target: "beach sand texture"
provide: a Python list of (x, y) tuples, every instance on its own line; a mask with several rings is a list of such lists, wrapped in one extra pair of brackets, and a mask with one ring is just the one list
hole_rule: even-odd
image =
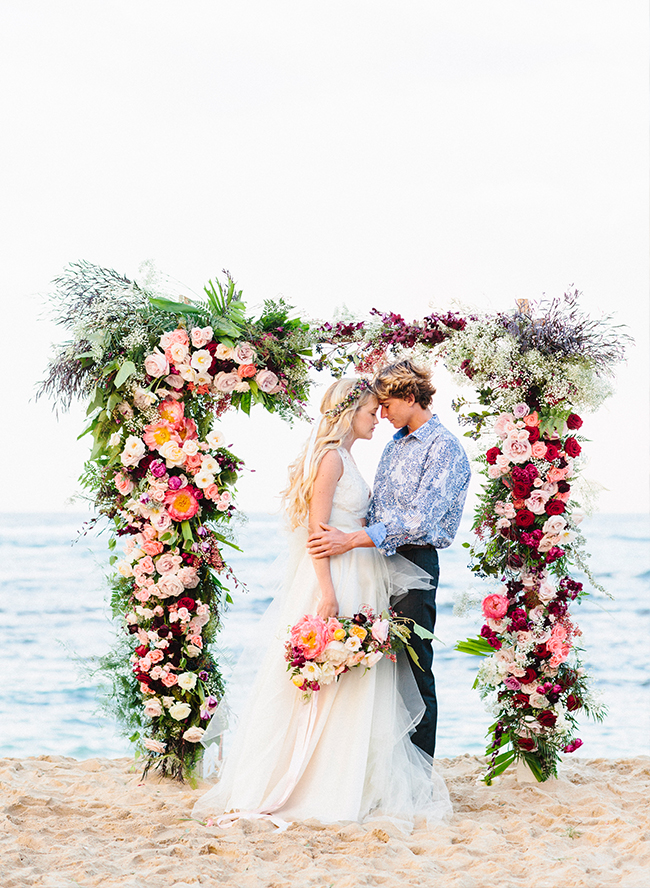
[(507, 774), (492, 788), (476, 782), (483, 766), (480, 757), (467, 755), (436, 761), (450, 791), (455, 813), (448, 824), (404, 834), (388, 822), (320, 824), (316, 821), (296, 823), (284, 832), (263, 821), (242, 821), (226, 831), (190, 819), (193, 803), (209, 784), (205, 781), (194, 788), (152, 776), (142, 783), (140, 766), (131, 759), (93, 759), (82, 761), (56, 756), (0, 760), (2, 827), (0, 843), (0, 884), (2, 888), (95, 886), (129, 888), (176, 888), (230, 885), (242, 888), (357, 888), (361, 886), (451, 886), (455, 888), (588, 886), (592, 888), (647, 888), (650, 884), (650, 757), (569, 760), (562, 764), (561, 778), (541, 785)]

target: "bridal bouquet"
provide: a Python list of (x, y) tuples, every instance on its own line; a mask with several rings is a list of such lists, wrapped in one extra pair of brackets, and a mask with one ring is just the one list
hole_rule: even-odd
[[(290, 629), (290, 637), (285, 646), (287, 667), (294, 685), (303, 692), (303, 700), (307, 702), (313, 692), (334, 681), (354, 667), (373, 668), (385, 655), (394, 661), (398, 651), (406, 648), (412, 657), (417, 660), (415, 653), (408, 643), (412, 631), (404, 619), (396, 619), (385, 611), (379, 616), (364, 604), (353, 617), (333, 617), (326, 619), (317, 615), (306, 615)], [(426, 632), (422, 628), (412, 624), (415, 631)]]

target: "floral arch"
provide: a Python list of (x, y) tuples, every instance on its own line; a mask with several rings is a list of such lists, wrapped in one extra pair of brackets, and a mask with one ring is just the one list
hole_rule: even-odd
[(471, 571), (502, 584), (483, 599), (484, 624), (477, 637), (458, 644), (458, 649), (482, 657), (475, 685), (496, 714), (488, 735), (486, 782), (522, 758), (539, 781), (555, 774), (560, 755), (578, 748), (577, 714), (602, 719), (574, 644), (581, 631), (570, 616), (570, 604), (588, 593), (569, 573), (576, 567), (589, 574), (579, 524), (582, 409), (595, 410), (611, 391), (609, 379), (629, 337), (604, 320), (592, 320), (579, 312), (577, 291), (537, 307), (537, 317), (524, 301), (512, 312), (487, 315), (432, 314), (409, 325), (400, 315), (373, 310), (370, 320), (311, 323), (295, 318), (284, 301), (267, 301), (258, 317), (250, 317), (232, 278), (207, 282), (202, 299), (170, 298), (156, 285), (140, 285), (112, 271), (83, 262), (70, 265), (56, 282), (55, 316), (72, 337), (57, 350), (38, 393), (66, 408), (77, 398), (88, 402), (86, 434), (92, 436), (92, 449), (81, 479), (100, 519), (109, 525), (112, 612), (124, 629), (114, 650), (101, 662), (112, 678), (111, 705), (128, 736), (146, 757), (146, 767), (183, 778), (191, 774), (200, 759), (203, 728), (224, 692), (223, 679), (209, 646), (218, 631), (233, 579), (226, 553), (235, 544), (229, 524), (236, 510), (234, 493), (241, 460), (226, 448), (218, 422), (229, 409), (251, 410), (256, 404), (290, 421), (304, 416), (313, 370), (366, 373), (407, 351), (422, 359), (441, 357), (456, 380), (473, 388), (473, 395), (453, 404), (481, 451), (474, 462), (485, 477), (474, 521), (475, 541), (468, 546)]

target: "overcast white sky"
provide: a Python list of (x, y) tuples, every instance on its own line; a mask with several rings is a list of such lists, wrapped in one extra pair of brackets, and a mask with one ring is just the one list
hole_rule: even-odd
[[(84, 411), (80, 407), (57, 423), (48, 404), (29, 401), (59, 332), (43, 319), (43, 294), (67, 262), (84, 258), (134, 276), (146, 258), (196, 292), (224, 267), (232, 271), (251, 306), (281, 294), (307, 316), (328, 317), (340, 304), (362, 314), (373, 306), (402, 312), (409, 320), (458, 300), (482, 310), (508, 309), (517, 297), (557, 296), (572, 284), (584, 292), (583, 308), (596, 315), (613, 312), (638, 340), (617, 380), (618, 394), (582, 429), (593, 441), (588, 476), (608, 487), (601, 497), (602, 511), (640, 511), (648, 509), (648, 361), (647, 4), (638, 0), (617, 3), (571, 0), (340, 2), (178, 2), (138, 0), (111, 3), (4, 0), (0, 7), (1, 165), (0, 295), (4, 321), (4, 405), (2, 511), (57, 510), (72, 493), (88, 448), (76, 439)], [(226, 436), (255, 472), (241, 483), (241, 501), (248, 509), (267, 508), (307, 430), (261, 415), (230, 420)], [(361, 460), (368, 476), (391, 429), (386, 424)], [(444, 422), (454, 425), (443, 371), (436, 407)]]

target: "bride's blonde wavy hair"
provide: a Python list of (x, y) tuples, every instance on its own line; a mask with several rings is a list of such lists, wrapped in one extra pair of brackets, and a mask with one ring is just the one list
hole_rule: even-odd
[[(375, 397), (373, 390), (369, 387), (360, 392), (359, 396), (346, 405), (341, 404), (352, 392), (359, 379), (342, 378), (330, 386), (325, 393), (320, 406), (321, 416), (317, 426), (313, 449), (310, 454), (311, 437), (307, 442), (298, 457), (289, 467), (289, 476), (288, 485), (282, 493), (282, 503), (292, 529), (304, 523), (308, 515), (314, 483), (321, 461), (327, 451), (338, 449), (351, 431), (355, 413), (362, 406)], [(341, 410), (328, 417), (327, 412), (337, 408)], [(305, 462), (309, 457), (309, 466), (305, 470)]]

